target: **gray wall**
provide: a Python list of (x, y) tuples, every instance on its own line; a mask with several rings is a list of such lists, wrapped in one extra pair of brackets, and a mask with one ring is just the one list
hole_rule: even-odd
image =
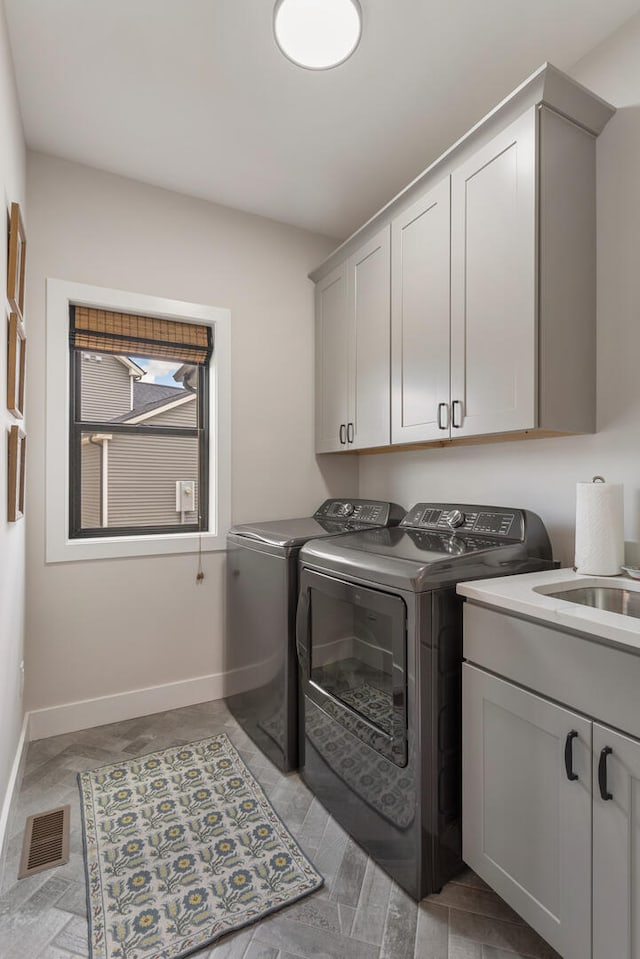
[[(109, 719), (134, 714), (138, 689), (160, 687), (154, 708), (165, 709), (164, 687), (212, 690), (217, 676), (226, 677), (228, 660), (224, 642), (225, 553), (204, 554), (204, 581), (197, 585), (197, 540), (192, 554), (48, 564), (44, 562), (45, 498), (45, 278), (51, 277), (231, 309), (232, 522), (310, 515), (326, 496), (355, 495), (358, 486), (356, 458), (315, 458), (313, 432), (313, 285), (306, 276), (332, 250), (334, 242), (308, 232), (32, 152), (27, 159), (30, 208), (28, 307), (31, 320), (29, 396), (30, 426), (28, 578), (32, 600), (27, 611), (27, 703), (32, 710), (111, 696)], [(91, 702), (82, 712), (82, 725), (90, 725), (95, 714)], [(50, 730), (49, 712), (42, 719)]]
[[(25, 590), (25, 529), (30, 516), (15, 523), (7, 523), (7, 430), (18, 422), (6, 409), (7, 381), (7, 337), (6, 314), (3, 310), (3, 332), (0, 336), (0, 624), (0, 845), (3, 837), (4, 825), (3, 805), (23, 722), (22, 677), (21, 665), (23, 658)], [(31, 227), (26, 206), (25, 175), (25, 147), (14, 81), (3, 6), (0, 2), (0, 193), (2, 197), (0, 239), (0, 288), (4, 305), (7, 285), (7, 218), (11, 202), (20, 202), (28, 242), (31, 236)], [(34, 327), (28, 309), (25, 314), (26, 336), (31, 337)], [(27, 400), (24, 428), (29, 425)], [(29, 442), (27, 461), (29, 471), (31, 446)], [(27, 282), (29, 278), (30, 265), (27, 257)]]

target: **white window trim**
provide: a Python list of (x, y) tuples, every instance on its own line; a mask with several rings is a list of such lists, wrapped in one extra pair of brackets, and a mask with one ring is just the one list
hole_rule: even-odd
[[(226, 534), (230, 525), (231, 505), (230, 439), (231, 435), (230, 398), (230, 310), (48, 278), (46, 282), (46, 440), (45, 463), (46, 485), (46, 563), (108, 558), (197, 552), (201, 541), (202, 551), (224, 550), (226, 546)], [(69, 385), (70, 381), (69, 304), (175, 319), (212, 326), (214, 339), (214, 353), (210, 367), (209, 387), (210, 405), (209, 529), (200, 533), (187, 533), (101, 537), (78, 539), (69, 539)]]

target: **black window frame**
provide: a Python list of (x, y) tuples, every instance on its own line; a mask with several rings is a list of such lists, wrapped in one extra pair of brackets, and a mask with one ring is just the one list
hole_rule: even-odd
[[(140, 537), (169, 534), (200, 533), (208, 531), (209, 503), (209, 365), (198, 365), (198, 385), (196, 397), (198, 417), (196, 427), (147, 426), (140, 424), (126, 424), (101, 421), (82, 420), (78, 418), (81, 412), (81, 357), (87, 350), (70, 346), (69, 425), (69, 539), (83, 539), (129, 537)], [(90, 432), (133, 435), (178, 436), (198, 439), (198, 521), (194, 523), (149, 526), (81, 527), (82, 506), (81, 443), (83, 434)]]

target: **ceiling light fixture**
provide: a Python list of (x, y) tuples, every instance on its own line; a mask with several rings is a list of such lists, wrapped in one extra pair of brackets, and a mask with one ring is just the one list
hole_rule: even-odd
[(362, 30), (362, 13), (358, 0), (277, 0), (274, 10), (273, 26), (276, 43), (284, 55), (296, 65), (313, 70), (324, 70), (340, 65), (353, 54), (359, 43)]

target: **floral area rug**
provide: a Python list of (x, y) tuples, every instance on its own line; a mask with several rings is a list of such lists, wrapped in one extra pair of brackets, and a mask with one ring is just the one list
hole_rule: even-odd
[(225, 734), (79, 774), (87, 883), (90, 952), (92, 959), (178, 959), (318, 889), (324, 882), (291, 836)]

